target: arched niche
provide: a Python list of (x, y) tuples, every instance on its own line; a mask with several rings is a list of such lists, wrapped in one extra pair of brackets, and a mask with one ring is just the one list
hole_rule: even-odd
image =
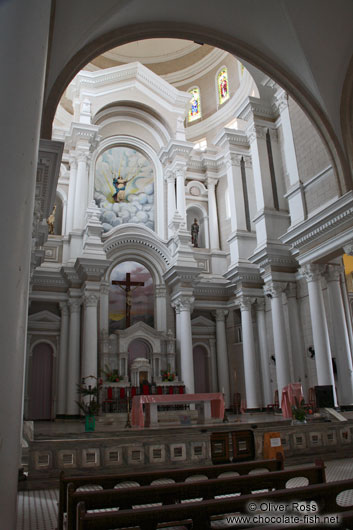
[(198, 344), (193, 346), (193, 356), (195, 387), (195, 393), (206, 393), (210, 392), (209, 356), (207, 348), (202, 344)]
[(209, 236), (208, 217), (205, 210), (199, 205), (194, 204), (187, 206), (186, 210), (187, 218), (187, 229), (191, 234), (191, 226), (194, 222), (194, 219), (196, 219), (199, 225), (198, 248), (209, 248)]
[(30, 355), (29, 366), (28, 395), (28, 419), (33, 420), (50, 420), (53, 416), (53, 378), (54, 356), (54, 349), (52, 344), (46, 341), (40, 341), (33, 345)]

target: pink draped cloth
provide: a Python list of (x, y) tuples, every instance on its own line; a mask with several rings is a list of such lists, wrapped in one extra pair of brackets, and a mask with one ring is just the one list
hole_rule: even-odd
[(281, 404), (282, 414), (284, 418), (292, 418), (292, 406), (297, 406), (296, 399), (299, 405), (304, 398), (301, 383), (293, 383), (288, 385), (282, 389), (282, 395)]
[(182, 404), (195, 402), (210, 401), (211, 403), (211, 412), (212, 418), (224, 418), (224, 398), (222, 393), (203, 393), (201, 394), (164, 395), (144, 395), (134, 396), (132, 401), (131, 418), (132, 427), (144, 427), (145, 419), (143, 409), (143, 404), (154, 403), (163, 405), (174, 404)]

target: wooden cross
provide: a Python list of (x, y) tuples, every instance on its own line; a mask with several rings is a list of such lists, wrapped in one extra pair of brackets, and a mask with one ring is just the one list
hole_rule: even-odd
[(132, 291), (131, 287), (135, 288), (139, 286), (144, 286), (144, 282), (137, 282), (131, 281), (131, 274), (126, 272), (126, 281), (112, 281), (112, 285), (117, 285), (125, 291), (126, 295), (126, 328), (130, 327), (131, 323), (131, 310), (132, 300), (131, 295)]

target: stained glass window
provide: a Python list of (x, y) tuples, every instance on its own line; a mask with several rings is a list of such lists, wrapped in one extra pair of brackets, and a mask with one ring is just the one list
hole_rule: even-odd
[(190, 122), (195, 120), (201, 117), (200, 91), (199, 88), (195, 87), (190, 90), (189, 91), (192, 97), (191, 97), (189, 110), (188, 117), (188, 121)]
[(219, 73), (217, 78), (218, 86), (219, 104), (221, 104), (225, 102), (229, 97), (229, 88), (228, 79), (227, 68), (223, 68)]

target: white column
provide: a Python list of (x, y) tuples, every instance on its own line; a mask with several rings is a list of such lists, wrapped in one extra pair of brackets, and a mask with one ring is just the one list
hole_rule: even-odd
[(208, 205), (209, 217), (210, 239), (210, 248), (215, 250), (219, 250), (219, 234), (218, 217), (216, 201), (215, 187), (217, 180), (213, 178), (207, 177), (208, 195)]
[(181, 379), (182, 381), (181, 372), (181, 352), (180, 348), (181, 334), (180, 311), (180, 305), (176, 303), (173, 303), (172, 306), (175, 310), (175, 320), (176, 342), (176, 371), (180, 381)]
[(73, 222), (75, 203), (76, 180), (77, 176), (77, 161), (74, 156), (70, 156), (70, 168), (69, 189), (68, 193), (67, 216), (66, 229), (65, 233), (67, 234), (71, 232), (73, 227)]
[(308, 289), (313, 338), (315, 353), (315, 359), (317, 374), (318, 385), (332, 385), (335, 405), (337, 403), (331, 353), (326, 315), (321, 285), (321, 274), (323, 267), (317, 264), (308, 264), (303, 267), (304, 274), (308, 283)]
[(85, 220), (85, 212), (87, 208), (88, 204), (88, 172), (87, 165), (89, 158), (89, 152), (81, 150), (77, 152), (77, 169), (76, 184), (74, 205), (73, 226), (74, 229), (83, 229)]
[(261, 373), (262, 383), (263, 407), (273, 402), (273, 397), (271, 387), (271, 378), (269, 362), (269, 356), (267, 342), (267, 332), (265, 316), (265, 300), (257, 297), (256, 306), (256, 314), (259, 343), (260, 357)]
[(289, 357), (285, 323), (282, 300), (282, 293), (286, 286), (286, 284), (281, 282), (271, 282), (265, 286), (265, 293), (271, 297), (272, 321), (274, 345), (276, 364), (276, 370), (278, 394), (280, 405), (281, 403), (282, 391), (283, 387), (287, 386), (291, 381)]
[(156, 330), (161, 331), (167, 332), (167, 308), (166, 299), (167, 293), (166, 289), (164, 285), (157, 285), (155, 288), (155, 305), (156, 325)]
[(170, 226), (169, 226), (172, 221), (175, 211), (176, 207), (175, 188), (175, 178), (172, 172), (168, 170), (166, 181), (167, 179), (167, 200), (168, 210), (167, 214), (168, 224), (168, 237), (170, 237), (174, 234)]
[(253, 325), (251, 308), (252, 300), (250, 297), (240, 297), (240, 302), (243, 342), (243, 357), (245, 381), (246, 401), (247, 409), (255, 409), (261, 407), (260, 397), (260, 393), (258, 388), (257, 377), (256, 354), (253, 329)]
[(337, 376), (339, 403), (342, 405), (353, 405), (353, 372), (351, 351), (342, 296), (341, 292), (340, 283), (341, 267), (332, 265), (328, 265), (326, 272), (326, 276), (329, 304), (331, 316), (332, 330), (334, 342), (334, 349), (337, 366)]
[[(97, 311), (98, 297), (95, 292), (86, 291), (84, 297), (84, 322), (83, 331), (84, 335), (83, 340), (83, 345), (81, 365), (81, 377), (85, 377), (92, 376), (97, 377), (97, 368), (98, 364), (97, 353), (97, 344), (98, 340), (97, 331)], [(94, 383), (91, 384), (95, 387)]]
[(226, 409), (230, 407), (231, 401), (229, 375), (229, 367), (227, 345), (225, 319), (229, 311), (217, 309), (215, 313), (216, 323), (216, 335), (217, 353), (218, 385), (219, 389), (224, 395)]
[(217, 369), (216, 348), (216, 339), (209, 339), (210, 350), (211, 372), (211, 386), (212, 392), (219, 392), (220, 390), (218, 387), (218, 374)]
[(101, 333), (104, 329), (108, 334), (109, 330), (109, 295), (110, 285), (108, 281), (102, 281), (100, 287), (100, 331)]
[(180, 349), (181, 371), (181, 377), (184, 382), (186, 389), (186, 393), (194, 393), (195, 389), (194, 380), (193, 351), (192, 344), (192, 337), (191, 318), (192, 306), (194, 299), (190, 297), (183, 296), (178, 298), (178, 301), (180, 313)]
[(291, 220), (291, 225), (295, 225), (306, 218), (306, 208), (304, 190), (300, 180), (295, 149), (288, 104), (288, 95), (281, 87), (276, 94), (275, 99), (280, 116), (283, 135), (283, 152), (285, 165), (288, 176), (290, 186), (287, 195)]
[(67, 383), (67, 372), (68, 350), (68, 342), (69, 320), (69, 310), (66, 302), (60, 302), (61, 316), (60, 343), (59, 357), (58, 378), (58, 388), (57, 411), (57, 415), (66, 415), (66, 401), (67, 391), (66, 387)]
[(267, 128), (253, 122), (247, 131), (250, 144), (255, 190), (257, 210), (260, 211), (266, 207), (274, 208), (274, 201), (271, 176), (267, 150), (266, 135)]
[(78, 407), (76, 403), (78, 399), (77, 390), (77, 386), (80, 382), (80, 316), (81, 300), (76, 298), (71, 298), (69, 301), (70, 319), (69, 330), (69, 345), (68, 352), (67, 375), (67, 415), (78, 415)]
[(176, 178), (177, 196), (177, 209), (179, 213), (182, 217), (185, 223), (186, 223), (186, 213), (185, 190), (185, 169), (179, 168), (175, 171)]
[(289, 282), (285, 290), (285, 294), (287, 299), (288, 315), (290, 326), (289, 325), (292, 355), (292, 361), (294, 376), (294, 382), (300, 382), (302, 385), (304, 396), (307, 396), (308, 388), (308, 384), (307, 369), (305, 355), (305, 350), (302, 327), (300, 321), (296, 296), (297, 292), (297, 288), (295, 283)]
[[(0, 30), (0, 50), (1, 83), (0, 87), (1, 141), (2, 203), (0, 215), (0, 223), (3, 228), (1, 236), (1, 293), (3, 301), (0, 322), (1, 350), (0, 398), (0, 467), (1, 471), (0, 498), (1, 528), (16, 529), (16, 515), (19, 455), (22, 424), (23, 390), (26, 338), (29, 270), (30, 266), (32, 224), (41, 114), (42, 109), (51, 4), (50, 0), (35, 0), (28, 2), (13, 0), (1, 3)], [(17, 204), (14, 216), (14, 199)]]

